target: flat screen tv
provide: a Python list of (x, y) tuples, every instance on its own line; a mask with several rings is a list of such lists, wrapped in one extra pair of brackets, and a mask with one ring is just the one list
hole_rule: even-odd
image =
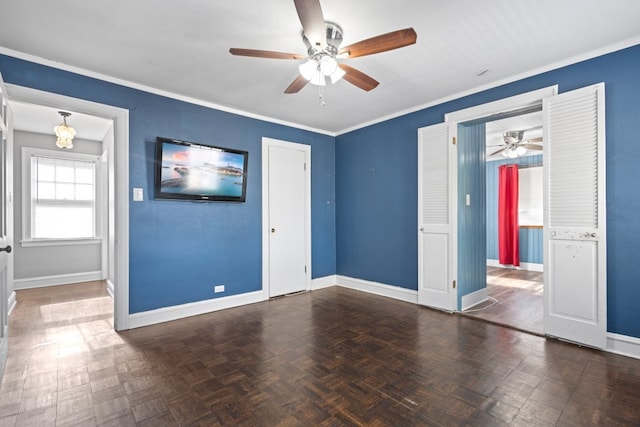
[(155, 189), (154, 198), (159, 199), (172, 199), (198, 201), (213, 201), (244, 202), (246, 195), (248, 152), (234, 149), (218, 147), (161, 137), (157, 137), (155, 161)]

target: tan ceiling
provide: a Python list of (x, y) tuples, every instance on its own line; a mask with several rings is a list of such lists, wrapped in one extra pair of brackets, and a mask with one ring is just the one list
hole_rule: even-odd
[(120, 82), (241, 113), (334, 134), (452, 98), (610, 51), (640, 43), (640, 0), (478, 0), (474, 1), (410, 0), (379, 1), (361, 0), (321, 0), (325, 18), (341, 25), (344, 30), (344, 45), (401, 28), (414, 27), (418, 35), (417, 45), (375, 55), (348, 60), (350, 64), (381, 82), (372, 92), (365, 92), (343, 81), (325, 89), (325, 106), (319, 104), (317, 87), (309, 85), (296, 95), (286, 95), (282, 92), (297, 75), (297, 61), (276, 60), (236, 57), (229, 54), (229, 47), (264, 49), (306, 54), (300, 35), (301, 26), (292, 0), (245, 0), (223, 1), (199, 0), (113, 0), (105, 3), (80, 0), (0, 0), (0, 53), (7, 53), (74, 70), (79, 69)]

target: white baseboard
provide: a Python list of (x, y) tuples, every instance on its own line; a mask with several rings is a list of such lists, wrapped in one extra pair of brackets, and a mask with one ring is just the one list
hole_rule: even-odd
[(337, 284), (337, 276), (335, 275), (330, 275), (332, 276), (327, 276), (320, 278), (312, 279), (311, 284), (311, 290), (317, 290), (329, 287), (334, 286)]
[(194, 316), (225, 309), (232, 308), (268, 300), (268, 297), (263, 290), (242, 294), (201, 301), (163, 308), (132, 314), (129, 317), (129, 328), (132, 329)]
[(35, 288), (52, 286), (76, 283), (102, 280), (102, 271), (92, 271), (94, 272), (75, 273), (60, 275), (45, 276), (32, 278), (14, 279), (14, 289), (19, 290)]
[(607, 333), (607, 346), (606, 351), (617, 354), (637, 359), (640, 359), (640, 339), (628, 336), (612, 333)]
[(4, 373), (6, 361), (8, 356), (8, 349), (9, 351), (8, 344), (7, 331), (1, 331), (4, 332), (2, 338), (0, 338), (0, 379), (2, 378)]
[(493, 267), (497, 267), (513, 269), (524, 270), (542, 272), (544, 271), (544, 264), (530, 263), (520, 263), (520, 266), (516, 266), (501, 264), (500, 265), (499, 260), (491, 259), (487, 259), (487, 266)]
[(115, 287), (112, 281), (108, 279), (105, 279), (106, 285), (106, 289), (109, 294), (113, 299), (114, 297), (114, 293)]
[(17, 300), (16, 299), (16, 294), (14, 290), (9, 297), (8, 300), (8, 314), (10, 315), (13, 309), (15, 308)]
[(468, 309), (487, 300), (488, 300), (487, 288), (485, 287), (469, 294), (462, 296), (461, 300), (462, 310), (463, 311)]
[(412, 303), (417, 304), (418, 300), (418, 295), (416, 290), (412, 290), (370, 281), (342, 276), (337, 276), (337, 285), (348, 288), (388, 297)]
[[(129, 328), (136, 328), (170, 321), (229, 308), (232, 308), (268, 300), (268, 296), (263, 290), (250, 293), (168, 307), (129, 315)], [(418, 304), (417, 291), (365, 280), (336, 275), (313, 279), (311, 285), (311, 290), (323, 289), (335, 285), (396, 299), (411, 303)], [(640, 359), (640, 339), (619, 334), (607, 333), (607, 347), (605, 351), (633, 358)], [(462, 297), (462, 303), (463, 311), (487, 299), (487, 290), (484, 288)], [(15, 306), (15, 292), (13, 301)]]

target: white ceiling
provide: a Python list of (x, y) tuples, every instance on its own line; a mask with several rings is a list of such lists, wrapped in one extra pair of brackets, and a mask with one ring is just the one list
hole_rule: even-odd
[(107, 2), (79, 0), (0, 0), (0, 51), (32, 59), (39, 58), (61, 67), (86, 70), (93, 74), (155, 90), (202, 103), (334, 134), (428, 105), (640, 42), (640, 0), (478, 0), (474, 1), (410, 0), (320, 0), (325, 18), (336, 22), (344, 28), (344, 45), (401, 28), (413, 27), (419, 36), (415, 45), (366, 57), (352, 59), (347, 62), (381, 82), (377, 88), (367, 93), (343, 81), (325, 89), (326, 106), (319, 105), (317, 87), (309, 85), (293, 96), (282, 92), (296, 76), (298, 61), (238, 57), (228, 54), (229, 47), (261, 49), (306, 54), (300, 35), (301, 26), (292, 0), (245, 0), (223, 1), (199, 0), (114, 0)]
[[(11, 106), (14, 116), (13, 129), (52, 135), (52, 141), (55, 141), (53, 128), (62, 122), (62, 118), (59, 114), (59, 110), (54, 108), (20, 102), (12, 101)], [(67, 123), (77, 131), (75, 139), (82, 139), (102, 142), (108, 130), (114, 124), (111, 120), (65, 110), (72, 114), (67, 119)]]

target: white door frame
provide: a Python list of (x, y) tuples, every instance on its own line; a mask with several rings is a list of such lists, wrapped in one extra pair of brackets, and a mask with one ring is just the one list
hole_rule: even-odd
[[(492, 102), (445, 114), (445, 121), (449, 126), (449, 136), (457, 139), (458, 124), (473, 120), (485, 118), (503, 113), (525, 109), (537, 106), (542, 106), (543, 99), (558, 94), (558, 86), (554, 85), (529, 92), (498, 100)], [(457, 212), (453, 218), (452, 228), (457, 231), (458, 223)], [(457, 266), (457, 252), (455, 252), (453, 264)], [(451, 172), (458, 174), (457, 168)], [(457, 201), (454, 201), (453, 205), (457, 206)], [(457, 276), (457, 268), (454, 276)]]
[(270, 291), (270, 273), (269, 269), (270, 251), (269, 238), (270, 240), (269, 195), (269, 147), (276, 147), (299, 150), (305, 152), (305, 159), (306, 167), (305, 171), (306, 177), (305, 200), (305, 239), (306, 243), (305, 252), (305, 263), (307, 267), (305, 278), (305, 290), (311, 290), (311, 273), (312, 269), (311, 260), (311, 147), (307, 145), (264, 137), (262, 139), (262, 283), (263, 299), (269, 299)]
[(13, 290), (13, 256), (11, 252), (11, 245), (15, 246), (13, 228), (13, 115), (5, 85), (0, 74), (0, 149), (4, 152), (0, 157), (2, 164), (2, 172), (4, 176), (2, 180), (3, 188), (0, 188), (0, 197), (2, 197), (2, 218), (0, 218), (0, 240), (2, 244), (8, 251), (2, 255), (4, 264), (2, 275), (4, 280), (0, 283), (0, 339), (0, 380), (3, 376), (9, 350), (9, 338), (8, 334), (9, 324), (9, 314), (15, 303), (15, 294)]
[(114, 122), (114, 156), (108, 161), (114, 161), (115, 197), (115, 205), (113, 210), (115, 215), (115, 240), (114, 247), (109, 248), (111, 258), (115, 265), (114, 302), (114, 330), (125, 330), (129, 328), (129, 110), (120, 108), (25, 87), (11, 84), (6, 84), (10, 100), (69, 110), (85, 114), (106, 118)]

